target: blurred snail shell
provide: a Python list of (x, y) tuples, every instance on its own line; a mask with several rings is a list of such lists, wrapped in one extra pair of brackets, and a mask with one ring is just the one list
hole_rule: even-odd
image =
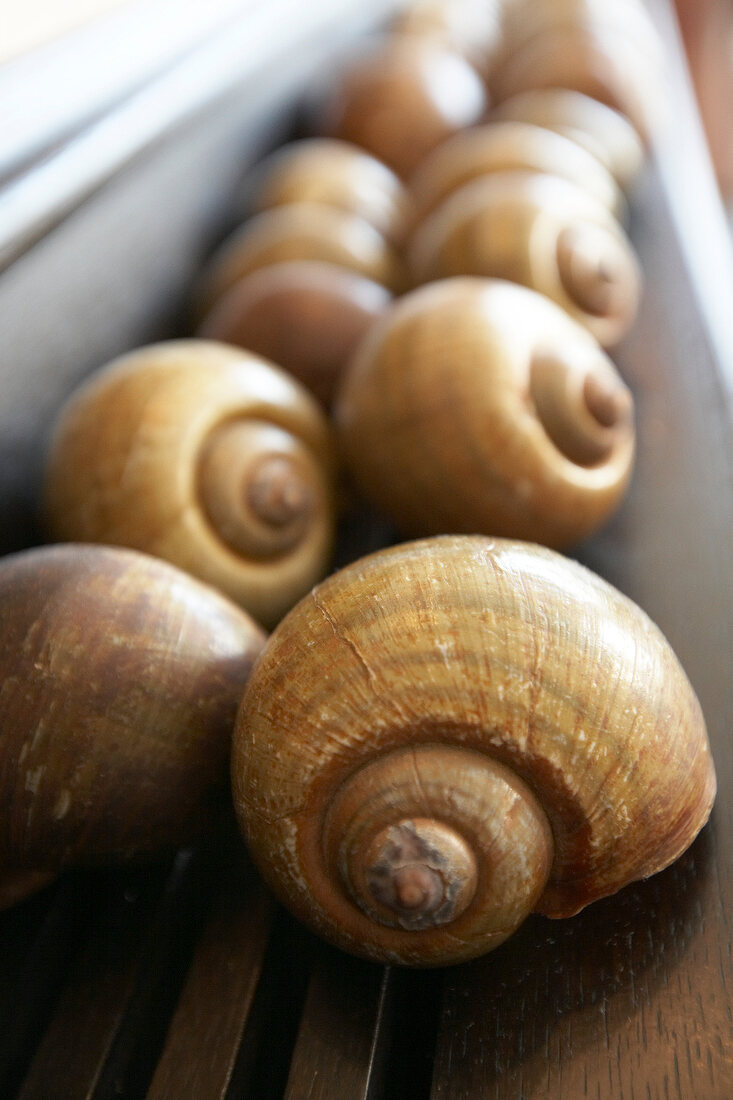
[(238, 280), (254, 271), (275, 263), (297, 260), (306, 260), (329, 263), (345, 268), (383, 285), (391, 291), (403, 290), (406, 277), (401, 259), (380, 233), (364, 219), (335, 208), (315, 203), (294, 203), (265, 211), (244, 223), (221, 247), (212, 259), (202, 281), (199, 294), (199, 309), (204, 315)]
[(601, 36), (615, 34), (646, 55), (649, 61), (659, 65), (662, 58), (662, 45), (654, 23), (643, 0), (580, 0), (515, 0), (514, 4), (506, 5), (503, 14), (503, 29), (507, 52), (511, 52), (534, 38), (540, 38), (556, 30), (587, 29)]
[(253, 663), (264, 643), (264, 636), (251, 618), (219, 594), (164, 562), (131, 551), (105, 547), (71, 545), (40, 548), (8, 556), (0, 561), (0, 603), (3, 627), (0, 644), (0, 861), (3, 866), (34, 871), (144, 857), (187, 843), (208, 827), (226, 804), (226, 781), (231, 733), (236, 710)]
[(391, 295), (384, 287), (353, 272), (328, 264), (305, 261), (292, 261), (258, 269), (238, 281), (215, 305), (200, 329), (200, 336), (246, 348), (271, 360), (293, 375), (315, 395), (325, 407), (330, 407), (343, 369), (368, 328), (390, 303)]
[(506, 535), (560, 547), (584, 538), (603, 523), (622, 500), (631, 473), (634, 450), (632, 398), (612, 364), (593, 338), (549, 300), (524, 288), (498, 281), (463, 278), (431, 284), (404, 296), (369, 332), (348, 369), (335, 410), (343, 455), (361, 490), (407, 535), (459, 532)]
[(263, 359), (224, 344), (192, 340), (153, 345), (124, 356), (87, 380), (70, 398), (58, 418), (46, 466), (45, 509), (50, 530), (56, 539), (107, 543), (135, 548), (168, 560), (224, 592), (266, 625), (274, 622), (327, 570), (333, 537), (332, 457), (329, 427), (315, 400), (293, 379)]
[(493, 119), (520, 121), (552, 130), (571, 139), (597, 158), (617, 181), (621, 188), (628, 190), (641, 169), (644, 161), (644, 149), (638, 134), (623, 115), (597, 100), (578, 92), (561, 88), (547, 88), (540, 90), (530, 90), (512, 97), (499, 104), (492, 113)]
[(378, 42), (348, 65), (321, 104), (314, 123), (315, 129), (364, 148), (389, 166), (402, 178), (407, 178), (426, 155), (453, 133), (480, 120), (486, 112), (487, 102), (484, 86), (478, 74), (462, 56), (431, 41), (405, 35), (395, 35)]
[(430, 38), (463, 55), (485, 79), (490, 75), (493, 60), (500, 46), (502, 23), (502, 0), (419, 0), (406, 8), (392, 24), (392, 33), (418, 35)]
[(315, 203), (333, 207), (362, 218), (389, 240), (399, 243), (403, 236), (407, 198), (402, 182), (385, 164), (353, 144), (329, 138), (312, 138), (289, 143), (278, 149), (257, 166), (249, 182), (253, 210), (260, 211), (294, 203)]
[(580, 26), (564, 26), (535, 35), (507, 56), (494, 74), (492, 85), (496, 103), (526, 91), (550, 88), (564, 88), (579, 91), (606, 104), (626, 117), (647, 143), (664, 122), (665, 114), (664, 74), (650, 60), (646, 53), (623, 35), (607, 31), (602, 33)]
[(625, 215), (625, 201), (611, 174), (592, 156), (570, 139), (542, 127), (520, 122), (498, 121), (461, 132), (444, 143), (422, 163), (411, 182), (415, 224), (419, 224), (447, 198), (467, 183), (498, 173), (510, 171), (534, 172), (563, 178), (583, 189), (617, 217)]
[(415, 284), (463, 274), (507, 279), (533, 289), (551, 298), (606, 346), (614, 345), (627, 333), (636, 315), (641, 291), (641, 272), (630, 242), (609, 211), (580, 188), (558, 177), (533, 173), (506, 172), (475, 180), (454, 192), (418, 228), (412, 238), (408, 259)]
[(330, 577), (299, 603), (271, 637), (246, 690), (237, 719), (232, 761), (234, 805), (254, 859), (279, 897), (317, 932), (347, 950), (386, 962), (434, 966), (461, 961), (495, 948), (533, 911), (561, 918), (667, 866), (687, 848), (708, 818), (715, 792), (715, 777), (701, 707), (665, 637), (638, 607), (588, 570), (543, 548), (486, 538), (450, 536), (382, 550)]

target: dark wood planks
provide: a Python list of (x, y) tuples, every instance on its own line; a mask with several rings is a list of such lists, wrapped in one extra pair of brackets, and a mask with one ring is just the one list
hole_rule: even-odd
[(262, 971), (265, 951), (272, 928), (273, 902), (252, 869), (240, 858), (234, 860), (232, 867), (223, 871), (215, 885), (216, 897), (205, 929), (199, 941), (167, 1035), (166, 1042), (147, 1095), (149, 1100), (167, 1100), (187, 1096), (205, 1097), (210, 1100), (226, 1095)]
[(383, 1094), (387, 1038), (392, 992), (391, 971), (323, 949), (318, 953), (312, 972), (284, 1100), (326, 1100), (337, 1095), (354, 1100), (373, 1100)]
[(90, 913), (87, 941), (76, 954), (46, 1030), (38, 1046), (19, 1095), (24, 1100), (42, 1100), (52, 1095), (81, 1100), (92, 1096), (117, 1032), (126, 1013), (138, 973), (147, 927), (153, 919), (165, 882), (164, 874), (158, 869), (150, 873), (78, 877), (76, 883), (77, 905)]

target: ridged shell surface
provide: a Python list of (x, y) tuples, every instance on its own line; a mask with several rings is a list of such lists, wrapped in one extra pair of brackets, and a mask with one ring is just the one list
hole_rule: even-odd
[[(475, 939), (476, 900), (447, 928), (384, 929), (367, 918), (350, 900), (325, 858), (324, 830), (333, 801), (366, 769), (404, 749), (414, 751), (418, 773), (421, 747), (445, 746), (483, 755), (509, 768), (532, 792), (548, 819), (555, 848), (550, 877), (535, 908), (549, 916), (562, 917), (668, 865), (687, 847), (707, 819), (715, 792), (714, 772), (699, 704), (681, 667), (661, 633), (637, 606), (584, 568), (536, 545), (484, 538), (449, 536), (395, 547), (365, 558), (323, 582), (291, 612), (270, 640), (250, 682), (239, 713), (233, 751), (233, 788), (240, 822), (262, 872), (296, 914), (343, 948), (389, 961), (437, 964), (480, 954), (487, 944)], [(425, 792), (424, 816), (454, 815), (451, 767), (447, 757), (442, 795)], [(479, 882), (486, 853), (477, 852)], [(376, 785), (373, 798), (388, 798)]]

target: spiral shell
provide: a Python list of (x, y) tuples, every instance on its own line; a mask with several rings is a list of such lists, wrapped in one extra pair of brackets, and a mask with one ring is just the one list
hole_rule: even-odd
[(605, 346), (613, 346), (627, 333), (636, 316), (641, 292), (641, 271), (630, 242), (606, 208), (568, 181), (549, 175), (516, 172), (498, 174), (466, 184), (445, 200), (414, 234), (409, 251), (409, 265), (416, 284), (458, 275), (486, 276), (520, 283), (549, 297), (586, 328)]
[(492, 120), (517, 121), (546, 128), (571, 139), (596, 158), (612, 175), (622, 189), (628, 190), (638, 175), (644, 163), (644, 147), (636, 131), (622, 114), (603, 103), (579, 92), (561, 88), (546, 88), (539, 90), (529, 90), (514, 96), (497, 105), (492, 114)]
[(478, 74), (462, 56), (431, 41), (411, 36), (396, 35), (379, 41), (350, 62), (322, 102), (314, 120), (315, 130), (350, 142), (365, 149), (389, 166), (402, 178), (408, 178), (423, 158), (450, 135), (479, 121), (487, 110), (487, 101), (484, 86)]
[(502, 0), (417, 0), (399, 15), (392, 25), (392, 33), (418, 35), (432, 39), (463, 55), (485, 79), (490, 77), (493, 61), (500, 49), (502, 33)]
[(387, 239), (398, 244), (402, 240), (408, 199), (401, 181), (386, 165), (353, 144), (329, 138), (310, 138), (289, 143), (278, 149), (258, 165), (249, 181), (252, 209), (260, 212), (280, 206), (296, 203), (322, 204), (358, 216), (371, 225)]
[(716, 781), (699, 704), (669, 645), (641, 610), (583, 567), (539, 547), (477, 537), (452, 536), (392, 548), (353, 564), (320, 585), (294, 609), (271, 638), (246, 691), (237, 720), (232, 765), (235, 806), (250, 849), (268, 882), (295, 914), (340, 947), (380, 961), (437, 966), (470, 958), (501, 944), (532, 909), (559, 918), (667, 866), (689, 845), (710, 814)]
[(665, 124), (665, 80), (663, 70), (650, 55), (644, 44), (640, 45), (624, 33), (600, 26), (569, 23), (565, 25), (549, 26), (511, 47), (493, 75), (492, 90), (497, 103), (523, 92), (547, 88), (564, 88), (581, 92), (609, 106), (627, 117), (645, 142)]
[(342, 373), (353, 352), (372, 323), (385, 311), (392, 297), (385, 288), (369, 279), (334, 265), (307, 261), (292, 261), (261, 268), (242, 278), (216, 303), (198, 331), (202, 338), (218, 340), (247, 349), (276, 363), (295, 377), (313, 393), (326, 408), (330, 407)]
[(576, 185), (603, 205), (616, 217), (625, 216), (625, 201), (612, 176), (594, 157), (569, 139), (542, 127), (523, 122), (497, 121), (461, 132), (444, 143), (423, 162), (411, 180), (414, 224), (418, 224), (439, 207), (444, 200), (470, 182), (504, 172), (523, 172), (557, 176)]
[(345, 378), (335, 412), (345, 460), (362, 490), (407, 535), (459, 532), (509, 535), (559, 547), (584, 538), (604, 522), (621, 501), (631, 473), (634, 449), (631, 395), (594, 339), (546, 298), (513, 284), (477, 279), (454, 279), (426, 286), (402, 298), (365, 338)]
[(26, 868), (33, 872), (150, 856), (190, 841), (212, 827), (227, 805), (227, 773), (232, 723), (252, 665), (264, 643), (264, 636), (251, 618), (219, 594), (166, 563), (129, 550), (94, 546), (67, 545), (41, 548), (5, 557), (0, 563), (0, 792), (0, 866), (18, 871)]
[(359, 217), (322, 204), (302, 202), (276, 207), (257, 215), (246, 222), (224, 243), (212, 259), (202, 278), (197, 297), (200, 316), (204, 315), (242, 278), (254, 271), (281, 262), (300, 260), (329, 263), (355, 272), (396, 292), (404, 289), (406, 278), (402, 259), (374, 227)]
[(316, 402), (293, 379), (264, 360), (226, 345), (203, 341), (175, 341), (135, 351), (96, 373), (72, 395), (58, 418), (47, 462), (44, 498), (48, 527), (55, 539), (108, 543), (135, 548), (164, 558), (222, 590), (264, 624), (275, 622), (327, 569), (333, 539), (332, 456), (329, 428)]

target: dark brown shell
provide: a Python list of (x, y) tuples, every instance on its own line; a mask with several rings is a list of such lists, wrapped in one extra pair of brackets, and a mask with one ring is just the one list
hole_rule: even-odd
[(254, 660), (264, 643), (264, 635), (248, 615), (214, 591), (167, 564), (128, 550), (67, 544), (27, 551), (1, 559), (0, 573), (0, 865), (35, 870), (146, 857), (181, 844), (215, 824), (225, 802), (230, 740), (235, 713)]

